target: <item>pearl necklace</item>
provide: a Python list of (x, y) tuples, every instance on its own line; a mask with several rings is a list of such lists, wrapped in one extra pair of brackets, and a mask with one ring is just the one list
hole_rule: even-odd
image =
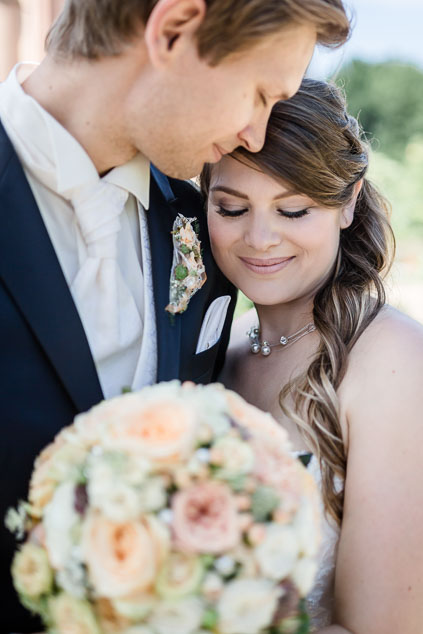
[(316, 330), (314, 323), (310, 322), (298, 331), (288, 336), (281, 335), (278, 343), (271, 344), (266, 341), (260, 342), (259, 338), (260, 332), (259, 327), (253, 327), (246, 333), (250, 341), (250, 349), (253, 354), (258, 354), (260, 351), (263, 356), (269, 356), (271, 353), (271, 348), (280, 346), (285, 347), (293, 344), (300, 339), (310, 333)]

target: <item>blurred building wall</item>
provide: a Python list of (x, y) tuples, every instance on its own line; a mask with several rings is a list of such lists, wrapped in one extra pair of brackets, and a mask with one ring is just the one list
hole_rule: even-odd
[(62, 7), (64, 0), (0, 0), (0, 81), (5, 78), (12, 67), (19, 61), (40, 61), (44, 54), (44, 42), (48, 29)]

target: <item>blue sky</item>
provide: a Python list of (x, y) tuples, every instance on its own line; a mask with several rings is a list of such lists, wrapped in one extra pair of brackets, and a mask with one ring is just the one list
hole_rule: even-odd
[(393, 59), (413, 64), (423, 70), (423, 0), (345, 0), (345, 4), (354, 15), (354, 27), (351, 39), (341, 50), (328, 52), (324, 49), (318, 49), (315, 55), (308, 74), (314, 77), (328, 77), (343, 63), (353, 58), (358, 58), (372, 62), (378, 62)]

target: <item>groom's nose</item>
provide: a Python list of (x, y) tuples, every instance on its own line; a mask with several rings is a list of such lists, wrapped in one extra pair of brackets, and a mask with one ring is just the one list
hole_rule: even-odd
[(241, 145), (251, 152), (259, 152), (262, 148), (264, 144), (268, 120), (270, 115), (270, 111), (262, 112), (242, 130), (239, 132), (238, 137)]

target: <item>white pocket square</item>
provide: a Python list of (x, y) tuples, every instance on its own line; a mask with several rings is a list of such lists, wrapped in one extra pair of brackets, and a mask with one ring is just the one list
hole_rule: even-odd
[(228, 294), (217, 298), (211, 303), (205, 315), (199, 337), (196, 350), (196, 355), (210, 348), (219, 340), (225, 321), (227, 312), (231, 298)]

